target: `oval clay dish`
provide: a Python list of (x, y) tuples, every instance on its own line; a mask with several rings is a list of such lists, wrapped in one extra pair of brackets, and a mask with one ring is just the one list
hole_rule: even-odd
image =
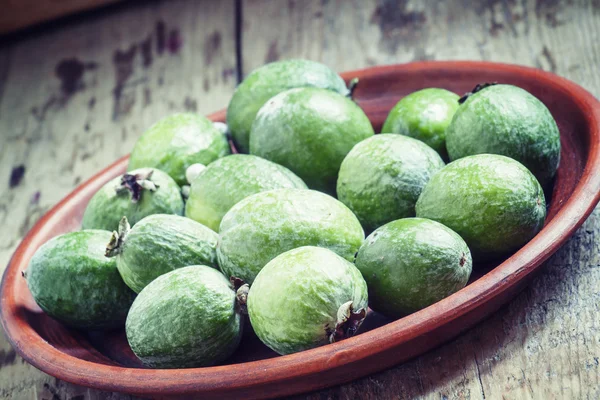
[[(125, 171), (128, 158), (123, 158), (107, 168), (76, 189), (42, 218), (27, 235), (17, 249), (4, 274), (1, 290), (2, 324), (18, 353), (37, 368), (62, 380), (102, 390), (128, 393), (146, 397), (173, 398), (268, 398), (318, 389), (349, 381), (395, 365), (422, 353), (456, 336), (493, 312), (518, 293), (543, 264), (575, 231), (592, 211), (599, 200), (600, 180), (600, 103), (589, 93), (574, 83), (547, 72), (519, 66), (482, 62), (420, 62), (409, 64), (370, 68), (343, 74), (344, 79), (361, 78), (354, 97), (367, 114), (378, 132), (391, 107), (401, 98), (411, 92), (426, 87), (442, 87), (462, 95), (478, 83), (495, 81), (517, 85), (531, 92), (546, 104), (557, 121), (561, 135), (562, 149), (560, 166), (550, 198), (546, 225), (538, 235), (517, 252), (501, 263), (479, 266), (468, 286), (455, 294), (425, 309), (399, 320), (391, 321), (371, 312), (359, 334), (347, 340), (287, 356), (278, 356), (269, 350), (247, 329), (240, 349), (225, 365), (194, 369), (160, 370), (143, 369), (129, 349), (123, 331), (91, 333), (70, 330), (46, 316), (33, 301), (21, 273), (38, 247), (52, 237), (79, 228), (83, 211), (90, 197), (107, 181)], [(225, 111), (210, 115), (213, 120), (224, 120)]]

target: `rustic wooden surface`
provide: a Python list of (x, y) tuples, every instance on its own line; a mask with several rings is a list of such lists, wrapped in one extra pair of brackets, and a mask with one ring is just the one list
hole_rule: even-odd
[[(480, 59), (529, 65), (549, 70), (575, 81), (600, 98), (600, 2), (571, 0), (414, 1), (340, 0), (288, 1), (270, 0), (184, 0), (156, 1), (122, 3), (78, 18), (70, 18), (20, 34), (0, 38), (0, 229), (0, 266), (6, 265), (18, 242), (42, 214), (95, 171), (128, 152), (137, 137), (152, 121), (172, 111), (191, 110), (206, 113), (225, 107), (238, 78), (263, 63), (283, 58), (304, 57), (322, 61), (338, 70), (424, 59)], [(600, 398), (600, 247), (596, 240), (600, 233), (600, 215), (597, 209), (575, 236), (547, 263), (547, 267), (521, 295), (480, 325), (451, 342), (412, 361), (352, 383), (293, 399), (391, 399)], [(118, 394), (93, 391), (56, 380), (28, 365), (16, 355), (4, 337), (0, 337), (0, 398), (70, 400), (129, 398)]]

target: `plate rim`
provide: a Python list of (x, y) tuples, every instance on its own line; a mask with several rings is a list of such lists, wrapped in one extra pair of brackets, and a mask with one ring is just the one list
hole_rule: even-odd
[[(529, 79), (542, 80), (564, 89), (584, 112), (589, 129), (590, 146), (587, 152), (587, 160), (580, 181), (567, 201), (541, 232), (511, 257), (460, 291), (427, 308), (373, 330), (337, 343), (289, 355), (237, 364), (200, 368), (160, 370), (140, 369), (100, 364), (79, 359), (61, 352), (40, 338), (31, 327), (17, 318), (9, 300), (15, 298), (14, 281), (18, 276), (18, 266), (31, 257), (31, 245), (44, 230), (47, 223), (59, 217), (80, 198), (95, 190), (101, 179), (124, 169), (129, 156), (124, 156), (77, 187), (42, 217), (26, 235), (13, 254), (4, 272), (0, 289), (0, 315), (2, 325), (11, 344), (25, 360), (40, 370), (65, 381), (102, 390), (132, 393), (144, 395), (178, 395), (224, 393), (263, 388), (276, 384), (284, 385), (292, 381), (318, 375), (335, 368), (381, 354), (457, 319), (498, 297), (502, 293), (515, 287), (543, 266), (543, 262), (561, 247), (583, 223), (591, 213), (600, 199), (600, 102), (590, 93), (575, 83), (546, 71), (518, 65), (481, 61), (423, 61), (374, 67), (341, 73), (345, 79), (358, 75), (365, 77), (401, 70), (439, 70), (450, 69), (463, 71), (489, 69), (508, 72), (516, 72)], [(317, 383), (306, 390), (313, 390), (345, 382), (339, 379), (333, 382)], [(208, 116), (213, 120), (225, 120), (225, 109)], [(269, 395), (298, 393), (303, 390), (292, 389), (277, 392)], [(378, 368), (371, 368), (369, 374)]]

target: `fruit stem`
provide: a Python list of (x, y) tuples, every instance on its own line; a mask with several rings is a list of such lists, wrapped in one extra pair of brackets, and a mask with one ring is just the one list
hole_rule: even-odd
[(186, 202), (189, 197), (191, 189), (190, 185), (184, 185), (182, 186), (180, 191), (183, 198)]
[(125, 215), (121, 220), (119, 224), (118, 231), (113, 231), (111, 238), (106, 248), (105, 253), (105, 257), (114, 257), (121, 253), (123, 245), (130, 230), (130, 225)]
[(348, 97), (353, 100), (355, 100), (353, 98), (354, 92), (359, 82), (359, 78), (357, 77), (356, 77), (351, 80), (350, 81), (348, 85)]
[(230, 280), (236, 291), (236, 303), (238, 307), (239, 312), (246, 315), (248, 314), (247, 309), (247, 299), (249, 291), (249, 285), (245, 283), (241, 278), (231, 277)]
[(490, 83), (485, 83), (477, 84), (471, 92), (468, 92), (463, 95), (458, 101), (459, 104), (463, 104), (471, 95), (476, 93), (488, 87), (493, 86), (498, 84), (498, 82), (488, 82)]
[(153, 173), (153, 169), (147, 169), (135, 174), (124, 174), (121, 178), (121, 184), (115, 189), (118, 194), (129, 192), (131, 193), (131, 199), (132, 203), (136, 203), (140, 200), (144, 189), (148, 190), (152, 192), (156, 191), (158, 186), (153, 182), (150, 179)]
[(354, 335), (362, 323), (366, 316), (366, 309), (363, 308), (355, 312), (353, 310), (353, 302), (349, 301), (340, 306), (337, 313), (337, 323), (334, 331), (329, 334), (330, 344), (350, 337)]
[(194, 179), (202, 173), (206, 168), (207, 167), (203, 164), (199, 163), (195, 163), (195, 164), (190, 165), (186, 170), (185, 174), (187, 182), (191, 185)]
[(227, 135), (229, 131), (228, 126), (228, 125), (222, 122), (213, 122), (213, 126), (222, 133), (222, 134)]

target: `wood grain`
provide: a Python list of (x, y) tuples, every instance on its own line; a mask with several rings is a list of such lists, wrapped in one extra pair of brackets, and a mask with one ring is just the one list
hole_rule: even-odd
[[(5, 265), (24, 232), (50, 207), (91, 174), (128, 151), (141, 129), (164, 113), (194, 108), (204, 113), (224, 107), (235, 83), (234, 2), (173, 1), (134, 2), (74, 22), (26, 35), (0, 46), (0, 225), (0, 265)], [(537, 66), (573, 80), (600, 97), (600, 45), (600, 7), (597, 1), (561, 0), (421, 1), (246, 1), (242, 4), (241, 63), (244, 74), (268, 60), (303, 56), (325, 62), (338, 70), (378, 64), (427, 59), (481, 59)], [(456, 340), (413, 361), (350, 384), (295, 399), (424, 399), (565, 398), (599, 398), (600, 335), (598, 331), (600, 270), (599, 250), (600, 216), (597, 210), (524, 293), (489, 319)], [(23, 363), (5, 341), (0, 339), (0, 397), (23, 399), (120, 399), (129, 397), (91, 391), (58, 381)], [(55, 71), (61, 61), (73, 58), (84, 64), (84, 73), (74, 84), (67, 78), (66, 89), (76, 87), (69, 97)], [(179, 53), (157, 52), (158, 22), (165, 21), (166, 38), (175, 27), (183, 40)], [(145, 69), (141, 42), (152, 36), (152, 65)], [(8, 189), (14, 169), (14, 188)], [(128, 52), (133, 45), (137, 45), (133, 57)], [(22, 178), (18, 172), (20, 164), (25, 167)], [(116, 102), (114, 88), (122, 92)], [(120, 76), (127, 84), (117, 85)], [(195, 77), (185, 82), (180, 77)]]
[[(600, 48), (596, 39), (600, 33), (600, 7), (597, 2), (583, 1), (382, 1), (288, 1), (288, 7), (277, 7), (268, 1), (245, 0), (243, 4), (243, 49), (253, 46), (261, 51), (243, 51), (243, 74), (268, 60), (297, 57), (308, 57), (322, 61), (340, 70), (362, 66), (427, 59), (474, 59), (523, 64), (549, 70), (581, 84), (598, 97), (600, 93), (600, 78), (596, 72), (600, 61)], [(600, 398), (599, 376), (600, 337), (598, 330), (600, 283), (598, 236), (600, 228), (600, 217), (597, 209), (583, 227), (547, 264), (545, 271), (515, 300), (492, 317), (455, 341), (405, 364), (350, 384), (293, 399), (482, 399)], [(266, 26), (257, 24), (265, 15), (272, 23)]]
[[(226, 23), (234, 13), (234, 1), (187, 0), (163, 2), (151, 1), (126, 3), (60, 26), (54, 26), (1, 43), (0, 51), (0, 202), (0, 265), (4, 268), (20, 239), (42, 215), (81, 182), (129, 151), (142, 131), (162, 116), (177, 111), (195, 111), (205, 114), (224, 107), (236, 83), (234, 25)], [(103, 397), (55, 380), (22, 362), (3, 337), (0, 341), (0, 398), (54, 398), (67, 399), (81, 395), (94, 399)]]

